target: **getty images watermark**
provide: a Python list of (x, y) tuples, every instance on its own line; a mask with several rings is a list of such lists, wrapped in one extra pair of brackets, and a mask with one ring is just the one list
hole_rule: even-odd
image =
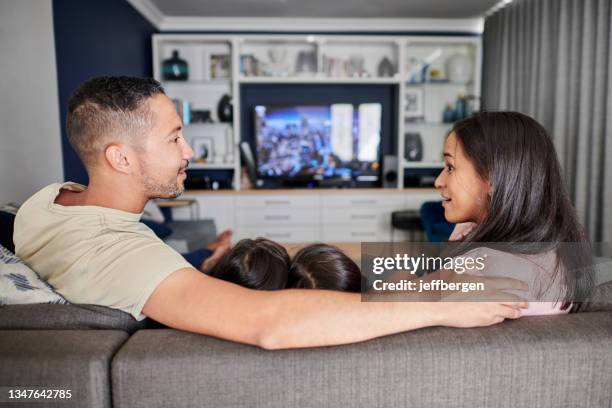
[(440, 244), (434, 243), (378, 243), (365, 242), (361, 244), (362, 294), (362, 301), (497, 301), (510, 299), (508, 294), (517, 295), (526, 301), (555, 302), (583, 302), (593, 293), (595, 272), (606, 268), (612, 272), (612, 260), (595, 262), (593, 247), (586, 243), (482, 243), (470, 244), (453, 242)]
[[(380, 276), (386, 272), (397, 272), (401, 271), (405, 274), (415, 275), (420, 271), (452, 270), (458, 274), (469, 273), (481, 273), (485, 268), (486, 253), (481, 256), (459, 256), (455, 257), (427, 256), (423, 253), (416, 256), (411, 256), (406, 253), (401, 254), (397, 253), (393, 256), (377, 256), (372, 259), (372, 274)], [(464, 292), (485, 290), (484, 282), (453, 282), (435, 278), (433, 279), (401, 279), (394, 281), (385, 281), (381, 279), (375, 279), (372, 284), (372, 290), (377, 291), (415, 291), (419, 292), (440, 290), (445, 291), (459, 291)]]

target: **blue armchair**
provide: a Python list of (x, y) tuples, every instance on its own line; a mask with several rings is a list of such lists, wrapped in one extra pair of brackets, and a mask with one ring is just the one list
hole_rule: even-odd
[(444, 210), (440, 200), (435, 202), (426, 202), (422, 205), (420, 210), (421, 222), (426, 234), (428, 241), (433, 242), (442, 242), (447, 241), (454, 228), (455, 224), (452, 224), (446, 221), (444, 214)]

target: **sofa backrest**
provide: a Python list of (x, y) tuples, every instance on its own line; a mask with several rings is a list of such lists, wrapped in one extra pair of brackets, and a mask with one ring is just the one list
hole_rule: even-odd
[(76, 304), (25, 304), (23, 305), (6, 305), (0, 307), (0, 329), (34, 329), (57, 330), (92, 329), (119, 330), (131, 333), (144, 328), (158, 328), (164, 326), (150, 319), (139, 321), (135, 320), (130, 314), (103, 306)]

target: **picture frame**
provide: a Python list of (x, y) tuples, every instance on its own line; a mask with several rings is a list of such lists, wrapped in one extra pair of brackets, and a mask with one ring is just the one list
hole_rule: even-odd
[(196, 137), (192, 139), (192, 147), (194, 151), (194, 163), (201, 163), (212, 162), (214, 159), (214, 139), (209, 137)]
[(423, 103), (423, 89), (413, 88), (415, 89), (407, 89), (405, 92), (405, 117), (413, 119), (421, 118), (424, 116)]
[(230, 77), (230, 54), (211, 54), (210, 57), (210, 75), (211, 79), (221, 79)]

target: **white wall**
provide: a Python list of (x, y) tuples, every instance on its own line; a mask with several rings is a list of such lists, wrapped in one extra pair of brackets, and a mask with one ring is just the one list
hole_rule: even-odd
[(63, 180), (58, 98), (52, 10), (52, 0), (0, 0), (0, 205), (9, 202), (22, 202), (39, 189), (48, 184)]

